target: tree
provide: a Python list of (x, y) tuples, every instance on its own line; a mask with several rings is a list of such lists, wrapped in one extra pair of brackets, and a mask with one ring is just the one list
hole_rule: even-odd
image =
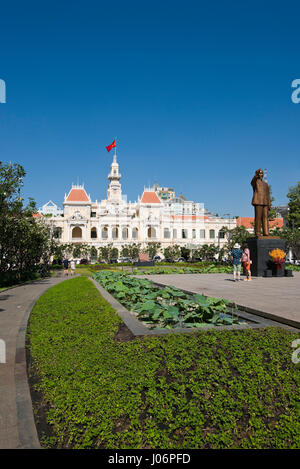
[(161, 247), (161, 243), (151, 242), (150, 241), (147, 245), (147, 246), (145, 249), (146, 253), (148, 253), (150, 259), (153, 259), (158, 252)]
[(254, 236), (254, 234), (250, 234), (247, 229), (243, 226), (238, 226), (232, 229), (228, 229), (228, 227), (224, 227), (223, 226), (222, 231), (224, 231), (227, 238), (227, 242), (224, 248), (228, 251), (226, 252), (231, 252), (233, 248), (234, 244), (239, 243), (237, 244), (242, 245), (246, 240), (247, 239)]
[(187, 261), (190, 257), (191, 251), (191, 249), (190, 249), (185, 246), (180, 248), (181, 256), (182, 257)]
[(273, 221), (276, 217), (277, 212), (276, 211), (276, 210), (273, 206), (272, 208), (272, 204), (275, 200), (275, 199), (272, 195), (272, 187), (273, 186), (269, 185), (270, 198), (271, 202), (271, 208), (268, 213), (268, 219), (269, 221)]
[(166, 248), (164, 248), (163, 254), (166, 259), (170, 259), (173, 263), (176, 258), (180, 257), (181, 253), (181, 249), (179, 245), (175, 244), (176, 245), (169, 246)]
[(288, 227), (292, 229), (300, 229), (300, 182), (298, 182), (296, 186), (290, 187), (289, 191), (287, 195), (289, 199), (288, 205), (289, 209), (287, 217)]
[(44, 267), (48, 265), (53, 249), (53, 244), (49, 226), (46, 225), (42, 219), (38, 219), (33, 216), (36, 212), (36, 206), (34, 201), (31, 197), (27, 206), (23, 206), (23, 200), (20, 195), (21, 189), (25, 175), (25, 170), (21, 165), (15, 164), (7, 164), (0, 162), (0, 271), (2, 278), (10, 278), (12, 282), (24, 278), (25, 274), (33, 273)]
[(100, 247), (99, 251), (100, 251), (99, 261), (100, 260), (104, 260), (109, 263), (111, 262), (111, 259), (116, 258), (118, 258), (118, 249), (114, 247), (113, 248), (113, 243), (109, 243), (108, 245)]

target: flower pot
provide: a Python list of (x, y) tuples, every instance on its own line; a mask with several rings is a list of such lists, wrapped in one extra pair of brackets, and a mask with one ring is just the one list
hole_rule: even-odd
[(272, 273), (273, 276), (278, 277), (283, 277), (285, 274), (285, 268), (284, 264), (273, 264)]

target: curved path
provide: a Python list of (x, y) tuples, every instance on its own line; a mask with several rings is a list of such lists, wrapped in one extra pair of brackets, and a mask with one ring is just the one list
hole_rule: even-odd
[[(27, 324), (31, 310), (39, 297), (51, 287), (70, 277), (52, 277), (6, 290), (0, 293), (0, 345), (1, 349), (0, 358), (0, 449), (23, 449), (40, 448), (33, 415), (31, 399), (27, 377), (25, 347), (25, 337)], [(3, 353), (5, 343), (5, 358)]]

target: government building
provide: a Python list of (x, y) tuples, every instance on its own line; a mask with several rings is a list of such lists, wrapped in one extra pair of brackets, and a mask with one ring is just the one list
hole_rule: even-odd
[(184, 246), (194, 249), (204, 244), (214, 244), (221, 247), (226, 241), (225, 235), (221, 228), (234, 229), (237, 225), (237, 219), (224, 218), (215, 216), (205, 209), (203, 204), (187, 200), (181, 193), (178, 197), (173, 189), (166, 187), (159, 187), (157, 183), (151, 188), (146, 188), (136, 202), (127, 202), (126, 197), (122, 196), (121, 179), (117, 158), (115, 153), (108, 177), (107, 199), (99, 201), (92, 201), (83, 185), (73, 185), (64, 198), (62, 211), (51, 200), (38, 210), (50, 225), (56, 237), (62, 243), (84, 243), (97, 249), (110, 243), (120, 250), (122, 246), (132, 243), (140, 243), (142, 248), (146, 247), (149, 242), (161, 243), (161, 249), (173, 244)]

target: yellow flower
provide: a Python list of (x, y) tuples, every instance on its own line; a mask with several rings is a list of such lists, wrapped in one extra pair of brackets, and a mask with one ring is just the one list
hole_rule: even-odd
[(286, 255), (286, 253), (282, 250), (277, 248), (277, 249), (272, 250), (269, 254), (272, 259), (284, 259)]

